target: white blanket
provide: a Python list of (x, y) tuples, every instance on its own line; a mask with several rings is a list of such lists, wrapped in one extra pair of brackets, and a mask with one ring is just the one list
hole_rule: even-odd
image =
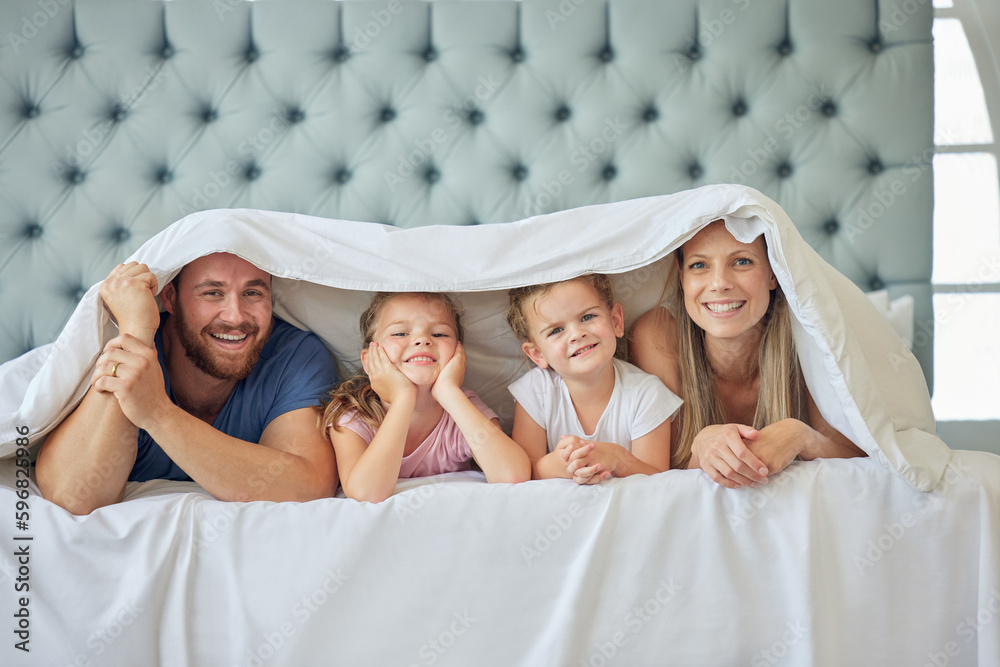
[[(567, 479), (489, 486), (473, 473), (402, 484), (396, 495), (379, 505), (334, 498), (305, 503), (223, 503), (188, 482), (129, 483), (126, 501), (78, 518), (41, 499), (32, 484), (23, 526), (16, 526), (15, 458), (0, 461), (0, 540), (0, 618), (7, 619), (0, 664), (65, 665), (359, 666), (508, 665), (591, 667), (610, 665), (999, 665), (1000, 650), (1000, 456), (975, 452), (950, 452), (936, 437), (926, 389), (915, 361), (862, 294), (813, 254), (778, 207), (751, 189), (713, 186), (676, 195), (586, 208), (503, 226), (406, 230), (256, 211), (211, 211), (191, 216), (153, 239), (137, 252), (164, 284), (186, 261), (216, 250), (232, 251), (274, 273), (278, 315), (317, 331), (348, 366), (358, 359), (357, 317), (373, 289), (459, 290), (469, 312), (470, 386), (499, 408), (508, 405), (504, 385), (524, 368), (502, 318), (506, 287), (596, 271), (616, 273), (620, 295), (633, 318), (656, 302), (671, 249), (719, 216), (744, 240), (765, 231), (772, 263), (799, 322), (797, 335), (809, 386), (827, 419), (873, 455), (868, 459), (797, 462), (759, 489), (725, 490), (700, 471), (673, 471), (580, 488)], [(92, 288), (58, 342), (0, 367), (0, 442), (14, 443), (14, 429), (25, 425), (37, 439), (81, 397), (102, 342), (114, 334)]]
[[(706, 224), (719, 218), (744, 243), (764, 232), (771, 262), (797, 322), (795, 333), (807, 383), (826, 420), (879, 461), (900, 473), (911, 485), (924, 491), (934, 488), (950, 458), (950, 450), (937, 438), (926, 383), (915, 358), (860, 291), (813, 252), (778, 205), (749, 187), (708, 186), (682, 193), (570, 210), (508, 224), (473, 227), (427, 227), (405, 230), (384, 226), (254, 210), (211, 210), (190, 215), (147, 242), (131, 258), (148, 264), (163, 287), (183, 265), (204, 254), (221, 251), (234, 252), (273, 274), (277, 315), (318, 333), (346, 366), (357, 368), (360, 344), (356, 322), (372, 291), (460, 291), (467, 313), (469, 364), (467, 383), (505, 418), (511, 413), (506, 385), (526, 369), (520, 350), (503, 320), (508, 287), (558, 280), (593, 271), (617, 274), (617, 290), (630, 320), (655, 304), (661, 294), (666, 267), (673, 250)], [(12, 456), (16, 426), (27, 425), (35, 438), (59, 422), (83, 396), (90, 370), (104, 342), (115, 334), (94, 287), (85, 295), (58, 341), (0, 367), (0, 444), (0, 455)]]

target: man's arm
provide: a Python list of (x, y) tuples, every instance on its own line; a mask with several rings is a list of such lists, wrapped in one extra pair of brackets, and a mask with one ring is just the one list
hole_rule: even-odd
[[(138, 430), (123, 413), (113, 394), (98, 392), (93, 385), (74, 412), (50, 433), (40, 449), (36, 464), (36, 478), (43, 496), (74, 514), (87, 514), (99, 507), (118, 502), (123, 496), (127, 479), (136, 458)], [(144, 264), (131, 263), (116, 266), (101, 286), (100, 292), (106, 306), (116, 318), (121, 332), (126, 333), (151, 348), (159, 321), (159, 310), (155, 299), (157, 280)], [(116, 367), (106, 352), (98, 360), (94, 376), (110, 375)]]
[(36, 477), (42, 496), (74, 514), (85, 515), (100, 507), (119, 502), (124, 494), (126, 482), (136, 458), (138, 430), (123, 414), (113, 394), (99, 393), (90, 387), (83, 401), (72, 414), (51, 432), (40, 448), (36, 464)]
[(274, 419), (264, 430), (259, 445), (229, 436), (171, 404), (154, 423), (145, 424), (144, 428), (170, 458), (201, 486), (219, 500), (236, 501), (266, 500), (275, 501), (306, 501), (334, 495), (338, 479), (333, 448), (325, 438), (317, 423), (316, 411), (310, 407), (293, 410)]

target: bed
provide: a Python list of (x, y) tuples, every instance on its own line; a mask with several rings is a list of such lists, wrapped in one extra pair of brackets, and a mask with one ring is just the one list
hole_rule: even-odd
[[(981, 452), (950, 451), (935, 435), (929, 400), (933, 339), (930, 291), (932, 72), (929, 2), (413, 2), (20, 0), (0, 5), (0, 24), (10, 29), (0, 55), (5, 104), (0, 116), (0, 300), (6, 312), (0, 338), (0, 472), (5, 544), (0, 565), (0, 612), (10, 623), (3, 663), (59, 665), (463, 665), (1000, 664), (1000, 458)], [(510, 420), (505, 385), (525, 367), (500, 317), (506, 287), (601, 270), (612, 274), (631, 320), (656, 303), (676, 244), (719, 216), (736, 230), (765, 233), (783, 287), (793, 294), (808, 381), (826, 416), (870, 453), (867, 459), (796, 463), (759, 490), (725, 491), (699, 471), (674, 471), (583, 488), (559, 480), (488, 486), (474, 473), (400, 484), (395, 496), (376, 506), (335, 497), (306, 503), (221, 503), (191, 484), (156, 481), (129, 487), (126, 502), (76, 518), (19, 484), (36, 443), (82, 396), (91, 364), (110, 331), (95, 285), (118, 260), (137, 256), (166, 281), (189, 259), (220, 249), (236, 252), (275, 273), (278, 315), (318, 332), (346, 369), (357, 363), (356, 318), (372, 289), (453, 289), (471, 312), (469, 384)], [(861, 291), (882, 290), (914, 300), (912, 350), (896, 336)]]

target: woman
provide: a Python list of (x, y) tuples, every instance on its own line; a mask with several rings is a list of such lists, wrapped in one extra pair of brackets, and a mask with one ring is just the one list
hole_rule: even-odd
[(770, 266), (763, 235), (747, 245), (736, 240), (721, 220), (710, 223), (677, 251), (678, 280), (672, 280), (667, 305), (655, 308), (636, 320), (630, 339), (630, 360), (644, 371), (656, 375), (685, 402), (674, 424), (672, 468), (703, 468), (714, 481), (729, 488), (756, 487), (796, 459), (864, 457), (864, 452), (825, 421), (806, 389), (793, 340), (789, 308)]

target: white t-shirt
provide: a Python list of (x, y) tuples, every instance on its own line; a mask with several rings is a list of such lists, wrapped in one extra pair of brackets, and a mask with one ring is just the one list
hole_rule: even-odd
[(643, 371), (627, 362), (614, 358), (615, 384), (612, 395), (594, 433), (585, 433), (573, 405), (568, 389), (560, 376), (552, 370), (536, 367), (510, 385), (509, 389), (515, 400), (536, 423), (546, 430), (548, 451), (552, 453), (563, 435), (574, 435), (588, 440), (618, 444), (630, 452), (632, 441), (647, 434), (676, 414), (683, 401), (668, 389), (659, 378)]

